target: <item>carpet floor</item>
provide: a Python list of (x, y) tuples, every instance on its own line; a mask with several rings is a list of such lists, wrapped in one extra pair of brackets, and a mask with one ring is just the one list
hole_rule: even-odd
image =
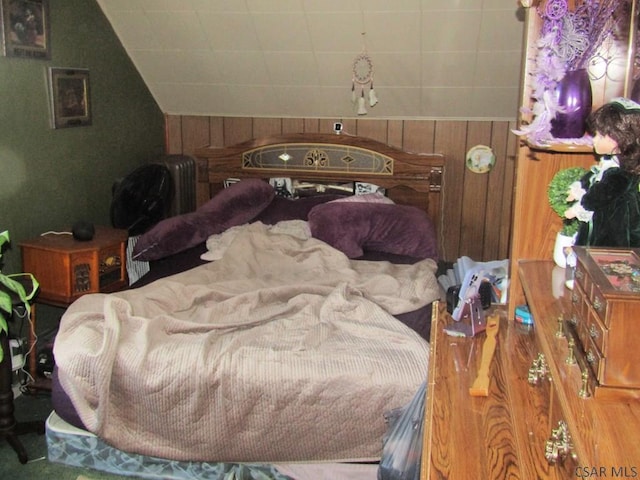
[[(47, 458), (46, 438), (44, 434), (34, 433), (23, 434), (18, 437), (27, 452), (28, 460), (26, 464), (21, 464), (15, 451), (4, 438), (0, 438), (0, 478), (4, 479), (19, 480), (48, 479), (53, 480), (104, 480), (130, 478), (96, 471), (91, 469), (72, 467), (50, 462)], [(28, 395), (21, 395), (14, 400), (15, 416), (17, 422), (45, 421), (52, 410), (50, 393), (39, 393)]]

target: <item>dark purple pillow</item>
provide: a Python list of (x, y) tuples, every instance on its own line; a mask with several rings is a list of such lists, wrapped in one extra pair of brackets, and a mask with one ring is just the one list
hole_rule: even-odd
[(295, 199), (276, 196), (272, 201), (254, 220), (259, 221), (267, 225), (273, 225), (281, 221), (292, 220), (307, 220), (309, 212), (317, 205), (331, 201), (344, 198), (344, 195), (336, 194), (324, 194)]
[(432, 221), (424, 211), (414, 206), (352, 202), (333, 202), (314, 207), (309, 214), (309, 224), (312, 236), (325, 242), (344, 253), (350, 258), (357, 258), (363, 255), (364, 250), (383, 252), (399, 255), (405, 255), (420, 259), (431, 258), (437, 261), (437, 239)]
[(220, 192), (194, 212), (172, 217), (161, 221), (140, 237), (133, 251), (133, 256), (136, 260), (147, 261), (156, 260), (185, 250), (204, 242), (211, 235), (220, 233), (233, 226), (241, 225), (252, 220), (270, 204), (276, 194), (273, 187), (263, 180), (257, 179), (246, 179), (231, 185)]

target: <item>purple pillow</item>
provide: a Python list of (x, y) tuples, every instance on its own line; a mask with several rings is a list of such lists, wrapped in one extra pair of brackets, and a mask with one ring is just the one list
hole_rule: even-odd
[(302, 220), (307, 221), (308, 215), (312, 208), (323, 203), (343, 198), (345, 197), (339, 194), (323, 194), (296, 199), (292, 199), (276, 196), (272, 201), (254, 220), (259, 221), (267, 225), (273, 225), (281, 221), (292, 220)]
[(401, 205), (351, 202), (333, 202), (314, 207), (309, 214), (309, 224), (312, 236), (325, 242), (344, 253), (350, 258), (362, 257), (364, 250), (411, 256), (418, 259), (432, 258), (437, 261), (437, 240), (433, 223), (425, 212), (417, 207)]
[(275, 192), (272, 186), (260, 179), (247, 179), (233, 184), (220, 192), (194, 212), (172, 217), (161, 221), (140, 237), (133, 251), (133, 258), (137, 260), (146, 261), (156, 260), (185, 250), (204, 242), (211, 235), (220, 233), (233, 226), (241, 225), (250, 221), (266, 208), (274, 198)]

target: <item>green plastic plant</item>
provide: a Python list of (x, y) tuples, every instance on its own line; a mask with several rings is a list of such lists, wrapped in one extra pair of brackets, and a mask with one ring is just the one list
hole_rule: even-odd
[(588, 171), (582, 167), (570, 167), (558, 171), (554, 176), (548, 186), (547, 190), (549, 203), (554, 212), (558, 214), (562, 220), (563, 225), (560, 233), (564, 235), (571, 236), (575, 235), (579, 228), (579, 222), (577, 218), (569, 219), (565, 217), (565, 212), (574, 202), (567, 202), (567, 198), (570, 185), (581, 178)]
[[(8, 231), (4, 231), (0, 233), (0, 332), (8, 333), (8, 329), (7, 318), (11, 316), (13, 311), (13, 300), (17, 297), (25, 307), (28, 315), (30, 314), (30, 301), (38, 290), (39, 285), (33, 274), (23, 273), (8, 275), (2, 273), (1, 266), (2, 253), (5, 245), (9, 243), (10, 239)], [(0, 363), (3, 359), (4, 353), (0, 347)]]

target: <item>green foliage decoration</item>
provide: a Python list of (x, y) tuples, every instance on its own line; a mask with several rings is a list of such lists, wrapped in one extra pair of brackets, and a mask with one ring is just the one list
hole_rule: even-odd
[(565, 235), (572, 236), (576, 234), (579, 228), (579, 222), (577, 218), (569, 219), (565, 218), (565, 212), (575, 202), (568, 202), (567, 199), (570, 185), (581, 178), (588, 171), (582, 167), (570, 167), (558, 171), (554, 176), (550, 182), (547, 189), (549, 203), (554, 212), (559, 215), (563, 223), (561, 233)]
[[(1, 268), (2, 266), (1, 261), (4, 247), (11, 241), (7, 230), (0, 233), (0, 332), (8, 333), (8, 329), (7, 318), (11, 317), (13, 310), (13, 300), (17, 297), (25, 307), (28, 315), (30, 315), (30, 302), (38, 290), (39, 285), (33, 274), (23, 273), (9, 275), (3, 274)], [(5, 354), (0, 347), (0, 361), (1, 363)]]

